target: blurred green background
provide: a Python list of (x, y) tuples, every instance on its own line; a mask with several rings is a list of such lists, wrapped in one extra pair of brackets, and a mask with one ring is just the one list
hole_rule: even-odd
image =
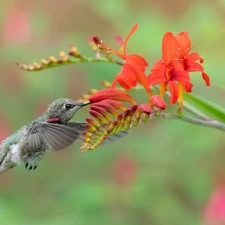
[[(88, 224), (127, 225), (171, 225), (224, 224), (225, 218), (225, 197), (225, 142), (224, 133), (218, 130), (207, 128), (172, 120), (154, 120), (133, 130), (129, 136), (115, 143), (101, 147), (92, 152), (81, 153), (78, 143), (63, 151), (49, 153), (40, 164), (37, 170), (28, 172), (24, 167), (18, 167), (0, 176), (0, 224), (9, 225), (62, 225), (84, 225)], [(206, 1), (170, 0), (157, 1), (153, 0), (97, 0), (93, 1), (83, 0), (66, 0), (62, 1), (52, 0), (11, 0), (5, 1), (1, 0), (0, 15), (1, 32), (0, 39), (1, 58), (0, 75), (0, 113), (1, 119), (0, 140), (2, 140), (32, 119), (40, 115), (51, 101), (60, 97), (79, 98), (91, 88), (101, 88), (100, 81), (105, 80), (111, 81), (121, 68), (118, 66), (104, 63), (71, 65), (37, 72), (23, 72), (15, 66), (15, 61), (28, 64), (51, 55), (57, 55), (59, 50), (67, 50), (70, 44), (75, 44), (84, 55), (93, 56), (87, 40), (89, 36), (98, 35), (109, 44), (116, 47), (114, 36), (118, 34), (125, 37), (133, 25), (139, 23), (139, 28), (129, 41), (128, 52), (140, 54), (146, 58), (151, 66), (161, 55), (161, 40), (164, 33), (168, 31), (175, 32), (188, 31), (193, 44), (193, 50), (198, 52), (205, 59), (204, 68), (211, 78), (211, 87), (205, 86), (200, 74), (192, 73), (192, 80), (195, 85), (193, 92), (225, 107), (225, 77), (224, 73), (225, 51), (225, 0)], [(88, 113), (88, 109), (82, 109), (73, 120), (84, 120)], [(146, 101), (145, 92), (138, 94), (132, 93), (138, 102)], [(222, 202), (219, 209), (220, 221), (216, 212), (215, 195)]]

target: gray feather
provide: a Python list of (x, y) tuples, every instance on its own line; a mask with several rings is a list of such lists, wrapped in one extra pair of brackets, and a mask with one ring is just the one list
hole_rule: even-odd
[(79, 138), (80, 134), (77, 130), (72, 128), (72, 127), (62, 124), (58, 124), (43, 122), (36, 122), (28, 132), (26, 136), (26, 140), (27, 148), (31, 150), (36, 150), (42, 146), (47, 144), (48, 148), (54, 150), (60, 150), (66, 148)]

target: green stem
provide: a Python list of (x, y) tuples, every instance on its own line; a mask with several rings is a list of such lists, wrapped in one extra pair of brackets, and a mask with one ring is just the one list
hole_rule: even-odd
[(216, 120), (210, 120), (198, 119), (185, 116), (180, 117), (179, 118), (177, 114), (163, 113), (161, 113), (158, 117), (156, 114), (152, 114), (150, 115), (150, 119), (161, 118), (175, 119), (182, 120), (186, 122), (194, 124), (199, 125), (210, 127), (212, 127), (220, 130), (225, 131), (225, 124), (220, 122)]
[(18, 63), (16, 63), (19, 68), (23, 70), (30, 71), (38, 71), (54, 67), (64, 66), (67, 65), (81, 63), (99, 62), (110, 63), (120, 65), (122, 66), (123, 64), (123, 62), (115, 60), (110, 60), (106, 58), (97, 58), (85, 57), (83, 56), (79, 58), (71, 58), (71, 57), (66, 61), (58, 63), (59, 62), (53, 62), (49, 64), (45, 65), (41, 63), (41, 67), (40, 68), (36, 68), (32, 70), (28, 69), (26, 69), (33, 65), (31, 65), (21, 64), (17, 62)]

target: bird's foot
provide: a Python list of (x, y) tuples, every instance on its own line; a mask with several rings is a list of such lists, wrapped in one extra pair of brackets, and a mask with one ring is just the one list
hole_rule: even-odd
[(29, 170), (27, 171), (34, 170), (37, 168), (37, 165), (32, 165), (28, 163), (26, 163), (25, 166), (26, 170), (27, 169)]

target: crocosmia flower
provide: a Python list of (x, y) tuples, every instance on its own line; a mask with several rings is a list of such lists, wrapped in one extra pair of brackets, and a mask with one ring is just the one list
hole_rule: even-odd
[(148, 64), (146, 60), (141, 56), (136, 54), (127, 54), (126, 50), (126, 46), (129, 39), (133, 33), (137, 30), (138, 26), (137, 23), (131, 30), (127, 37), (125, 38), (124, 42), (120, 39), (119, 41), (117, 36), (117, 41), (119, 42), (120, 42), (120, 46), (121, 52), (117, 51), (110, 47), (105, 44), (102, 40), (97, 37), (94, 38), (94, 40), (97, 45), (102, 53), (107, 54), (112, 54), (116, 55), (125, 61), (121, 71), (115, 78), (112, 83), (112, 87), (114, 88), (117, 82), (118, 84), (124, 88), (128, 90), (134, 87), (139, 83), (144, 87), (146, 88), (146, 80), (145, 69)]
[(204, 72), (204, 68), (197, 62), (195, 62), (199, 60), (203, 64), (203, 59), (196, 53), (189, 53), (191, 47), (191, 43), (189, 38), (187, 32), (182, 32), (175, 36), (170, 32), (167, 32), (164, 36), (162, 42), (162, 59), (156, 62), (151, 70), (151, 73), (148, 77), (148, 86), (152, 86), (160, 83), (160, 96), (163, 97), (165, 92), (169, 86), (171, 96), (170, 103), (172, 104), (176, 103), (179, 99), (180, 106), (182, 106), (183, 100), (183, 91), (190, 92), (193, 86), (190, 80), (189, 72), (202, 72), (202, 76), (205, 81), (208, 87), (210, 83), (208, 75)]
[(184, 70), (184, 69), (181, 63), (177, 60), (176, 60), (179, 55), (179, 44), (175, 36), (171, 33), (166, 33), (163, 38), (162, 45), (162, 59), (159, 61), (155, 62), (155, 63), (151, 71), (151, 73), (148, 77), (148, 82), (149, 86), (155, 85), (157, 84), (161, 84), (160, 92), (160, 96), (163, 97), (166, 90), (167, 90), (167, 86), (169, 86), (171, 97), (170, 103), (173, 104), (177, 102), (178, 98), (180, 98), (180, 103), (182, 100), (183, 88), (183, 84), (188, 83), (190, 83), (190, 78), (188, 72)]

